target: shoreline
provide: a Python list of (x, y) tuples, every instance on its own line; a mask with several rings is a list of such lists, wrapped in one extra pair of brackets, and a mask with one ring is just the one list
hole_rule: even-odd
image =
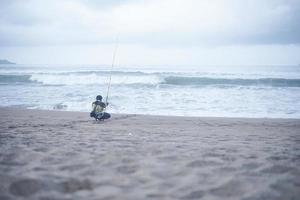
[(4, 108), (0, 108), (0, 199), (59, 199), (63, 200), (76, 199), (123, 199), (127, 200), (142, 199), (204, 199), (208, 200), (235, 199), (259, 200), (264, 199), (297, 199), (300, 195), (299, 187), (300, 183), (300, 119), (273, 119), (189, 117), (113, 114), (111, 119), (102, 122), (96, 122), (85, 112), (55, 111)]
[[(258, 120), (262, 119), (267, 120), (300, 120), (300, 118), (290, 118), (270, 117), (236, 117), (208, 116), (192, 116), (172, 115), (164, 115), (148, 114), (144, 114), (124, 113), (115, 113), (107, 112), (110, 113), (112, 115), (119, 116), (126, 115), (133, 116), (131, 115), (137, 116), (141, 116), (148, 117), (146, 116), (152, 117), (156, 117), (169, 118), (167, 117), (174, 118), (193, 118), (212, 119), (234, 119), (238, 120), (239, 119)], [(28, 110), (32, 111), (53, 112), (60, 112), (65, 113), (63, 112), (69, 113), (86, 114), (89, 116), (90, 111), (78, 111), (66, 110), (62, 110), (56, 109), (58, 110), (52, 109), (54, 110), (40, 109), (34, 109), (26, 108), (20, 107), (22, 108), (8, 107), (1, 107), (0, 105), (0, 110), (7, 110), (5, 109), (12, 110), (19, 110), (24, 111)]]

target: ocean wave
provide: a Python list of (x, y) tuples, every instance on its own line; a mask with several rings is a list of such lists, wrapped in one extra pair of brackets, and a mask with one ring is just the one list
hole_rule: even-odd
[(0, 83), (3, 84), (7, 84), (16, 83), (14, 84), (23, 83), (28, 83), (32, 82), (30, 80), (31, 75), (0, 75)]
[[(35, 74), (30, 77), (30, 80), (35, 82), (44, 84), (49, 85), (95, 85), (93, 84), (100, 85), (108, 84), (109, 76), (105, 75), (99, 75), (95, 73), (90, 73), (92, 74), (79, 74), (81, 75), (76, 74), (60, 75), (39, 74)], [(132, 84), (147, 84), (154, 85), (159, 84), (160, 80), (158, 76), (134, 76), (132, 75), (128, 76), (118, 75), (114, 75), (111, 80), (111, 84), (114, 85), (120, 85), (125, 84), (123, 85)]]
[[(241, 78), (227, 78), (205, 77), (177, 76), (171, 76), (164, 74), (156, 74), (130, 73), (122, 74), (123, 73), (116, 74), (118, 73), (112, 75), (111, 84), (114, 85), (158, 85), (189, 86), (253, 86), (286, 87), (300, 87), (300, 79), (269, 78), (259, 78), (255, 79)], [(100, 85), (104, 85), (108, 83), (109, 78), (108, 74), (86, 73), (76, 74), (72, 73), (66, 74), (48, 74), (42, 73), (44, 74), (20, 75), (0, 75), (0, 84), (23, 84), (32, 83), (46, 85), (94, 85), (92, 84)]]
[[(92, 84), (100, 85), (108, 83), (109, 77), (107, 74), (103, 74), (99, 75), (95, 73), (85, 74), (46, 74), (42, 74), (22, 75), (0, 75), (0, 84), (24, 84), (33, 83), (45, 85), (94, 85)], [(152, 75), (144, 75), (146, 76), (136, 75), (137, 76), (127, 74), (127, 76), (121, 75), (114, 75), (111, 80), (111, 84), (116, 85), (125, 84), (144, 84), (155, 85), (159, 84), (161, 80), (160, 80), (158, 76)]]
[(26, 70), (27, 69), (19, 70), (10, 69), (8, 70), (4, 69), (0, 69), (0, 74), (3, 75), (25, 75), (42, 74), (47, 75), (45, 74), (52, 75), (72, 75), (70, 74), (79, 75), (86, 75), (90, 74), (105, 75), (111, 75), (109, 74), (118, 75), (143, 75), (160, 74), (167, 73), (165, 72), (146, 72), (135, 70), (128, 71), (114, 70), (113, 71), (107, 70), (34, 70), (30, 69)]
[(163, 84), (176, 85), (182, 85), (180, 86), (189, 85), (197, 85), (201, 86), (214, 85), (223, 85), (244, 86), (263, 86), (282, 87), (300, 87), (300, 79), (294, 79), (272, 78), (266, 78), (252, 79), (230, 78), (218, 78), (196, 77), (186, 77), (170, 76), (165, 78)]

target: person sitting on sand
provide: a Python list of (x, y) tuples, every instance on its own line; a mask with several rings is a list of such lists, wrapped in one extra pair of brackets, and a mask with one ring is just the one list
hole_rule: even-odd
[(90, 117), (94, 117), (97, 120), (101, 120), (108, 119), (112, 116), (108, 113), (104, 112), (105, 108), (107, 107), (108, 103), (106, 103), (102, 102), (102, 97), (103, 96), (99, 95), (96, 97), (96, 101), (92, 103), (92, 107), (93, 109), (91, 113), (90, 112)]

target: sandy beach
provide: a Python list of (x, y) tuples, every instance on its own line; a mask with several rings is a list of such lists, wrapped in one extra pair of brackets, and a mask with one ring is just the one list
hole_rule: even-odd
[(8, 108), (0, 108), (0, 199), (39, 199), (43, 200), (58, 199), (126, 199), (130, 200), (151, 199), (256, 199), (300, 199), (300, 119), (262, 119), (228, 118), (172, 117), (133, 115), (121, 115), (113, 114), (111, 119), (103, 122), (96, 122), (89, 117), (89, 113), (75, 112), (29, 110), (19, 110)]

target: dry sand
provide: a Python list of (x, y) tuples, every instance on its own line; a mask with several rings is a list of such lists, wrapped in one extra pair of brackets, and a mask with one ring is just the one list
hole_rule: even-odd
[(28, 110), (18, 110), (0, 107), (0, 199), (126, 199), (130, 200), (153, 199), (283, 199), (300, 199), (300, 119), (262, 119), (169, 117), (130, 115), (113, 115), (112, 119), (102, 122), (96, 122), (89, 118), (89, 113)]

